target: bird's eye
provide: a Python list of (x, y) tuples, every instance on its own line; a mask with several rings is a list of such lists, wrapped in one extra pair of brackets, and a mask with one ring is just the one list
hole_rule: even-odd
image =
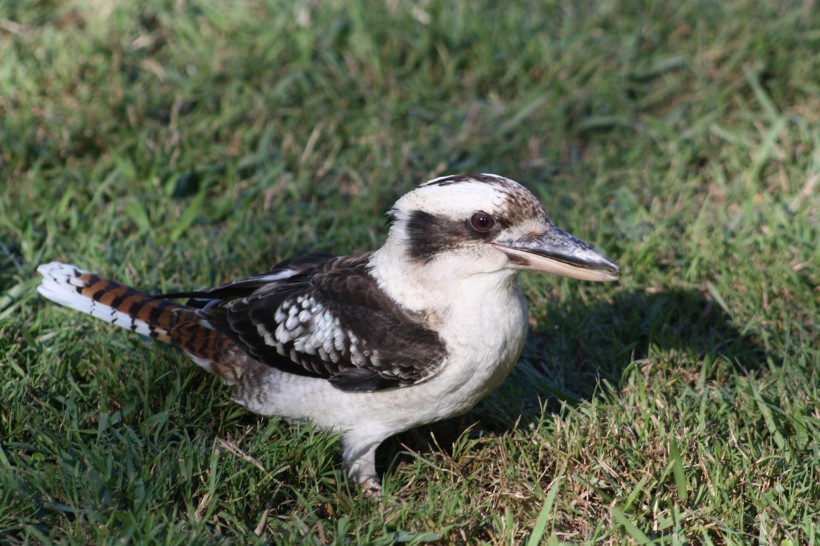
[(470, 221), (471, 227), (478, 232), (485, 233), (492, 229), (495, 224), (495, 221), (492, 216), (484, 212), (476, 212), (471, 216)]

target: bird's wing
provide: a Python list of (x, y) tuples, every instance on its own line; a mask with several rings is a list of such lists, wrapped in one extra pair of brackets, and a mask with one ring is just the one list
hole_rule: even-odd
[(421, 318), (401, 308), (380, 289), (366, 268), (369, 254), (339, 258), (323, 254), (314, 254), (277, 265), (267, 274), (202, 292), (182, 294), (202, 303), (199, 313), (214, 328), (226, 334), (248, 353), (263, 362), (288, 373), (325, 378), (339, 389), (349, 391), (373, 391), (411, 385), (430, 377), (438, 370), (446, 354), (445, 345), (436, 333), (423, 325)]

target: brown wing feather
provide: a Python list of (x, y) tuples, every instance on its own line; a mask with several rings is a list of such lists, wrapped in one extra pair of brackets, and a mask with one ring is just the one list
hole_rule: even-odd
[(262, 362), (289, 373), (325, 378), (342, 390), (378, 390), (414, 384), (435, 374), (446, 355), (446, 348), (436, 333), (425, 327), (420, 318), (401, 308), (381, 291), (366, 267), (369, 254), (359, 256), (327, 259), (286, 279), (275, 280), (258, 287), (253, 293), (244, 297), (209, 303), (200, 314), (216, 329), (225, 333), (244, 350)]

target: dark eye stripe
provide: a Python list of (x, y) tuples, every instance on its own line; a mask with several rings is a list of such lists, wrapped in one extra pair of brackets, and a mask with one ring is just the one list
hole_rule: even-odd
[(503, 218), (496, 219), (485, 213), (486, 217), (492, 220), (492, 224), (486, 229), (476, 229), (472, 224), (471, 218), (456, 220), (419, 211), (413, 211), (407, 221), (408, 253), (411, 258), (423, 262), (430, 262), (437, 254), (448, 251), (473, 241), (492, 239), (500, 228), (506, 226)]

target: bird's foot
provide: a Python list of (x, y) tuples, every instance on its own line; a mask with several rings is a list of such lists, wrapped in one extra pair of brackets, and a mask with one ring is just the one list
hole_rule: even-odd
[(369, 499), (377, 500), (381, 498), (381, 494), (382, 492), (380, 483), (377, 478), (369, 478), (360, 484), (363, 496)]

